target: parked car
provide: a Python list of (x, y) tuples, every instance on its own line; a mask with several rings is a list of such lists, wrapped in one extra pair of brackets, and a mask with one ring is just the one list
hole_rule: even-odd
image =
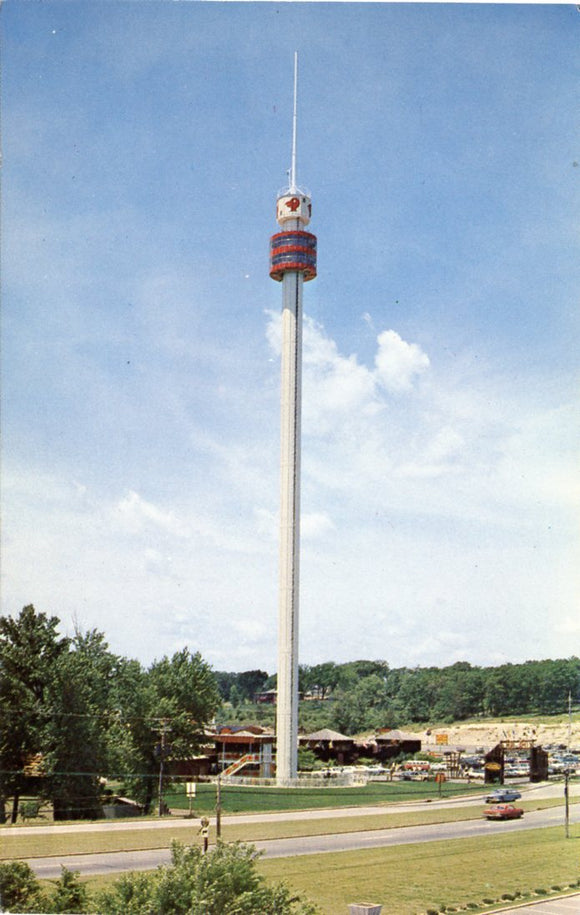
[(521, 818), (524, 814), (523, 809), (510, 804), (495, 804), (484, 810), (483, 815), (489, 820), (503, 820)]
[(521, 798), (521, 793), (514, 789), (505, 788), (495, 790), (485, 798), (485, 802), (493, 804), (511, 802)]

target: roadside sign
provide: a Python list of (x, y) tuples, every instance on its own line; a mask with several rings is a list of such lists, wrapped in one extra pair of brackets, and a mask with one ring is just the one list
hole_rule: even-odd
[(186, 796), (189, 798), (196, 798), (196, 782), (186, 782)]
[(442, 788), (443, 784), (446, 780), (446, 775), (442, 772), (438, 772), (436, 775), (436, 782), (438, 785), (438, 789), (439, 797), (443, 796), (442, 795)]

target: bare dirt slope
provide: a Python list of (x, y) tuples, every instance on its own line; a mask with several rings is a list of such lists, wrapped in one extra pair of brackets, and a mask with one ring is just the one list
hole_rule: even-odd
[(437, 744), (437, 735), (446, 735), (449, 746), (480, 747), (492, 747), (501, 740), (510, 739), (516, 740), (532, 738), (541, 746), (554, 745), (568, 746), (569, 736), (571, 749), (580, 748), (580, 717), (575, 715), (569, 728), (568, 721), (558, 721), (553, 723), (533, 722), (517, 723), (512, 720), (462, 724), (453, 724), (447, 727), (432, 728), (420, 733), (423, 749)]

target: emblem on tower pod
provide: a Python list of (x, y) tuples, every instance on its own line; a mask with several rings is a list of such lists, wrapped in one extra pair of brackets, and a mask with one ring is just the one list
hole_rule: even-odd
[(310, 222), (312, 206), (310, 197), (299, 193), (294, 194), (288, 193), (277, 198), (276, 209), (276, 217), (278, 224), (283, 225), (289, 221), (299, 220), (304, 227)]

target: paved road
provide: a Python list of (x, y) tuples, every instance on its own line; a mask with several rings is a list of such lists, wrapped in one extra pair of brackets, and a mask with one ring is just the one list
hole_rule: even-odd
[[(426, 809), (467, 807), (483, 805), (482, 794), (477, 794), (430, 801), (413, 801), (406, 803), (394, 803), (389, 805), (340, 807), (311, 810), (227, 815), (222, 817), (222, 823), (247, 824), (333, 818), (355, 816), (360, 819), (366, 816), (396, 814)], [(155, 820), (116, 821), (112, 820), (71, 825), (59, 824), (8, 827), (8, 834), (13, 831), (19, 835), (60, 834), (88, 833), (98, 831), (158, 829), (172, 829), (182, 827), (186, 830), (192, 830), (192, 820), (186, 817), (183, 811), (174, 811), (175, 817)], [(542, 784), (525, 786), (517, 785), (518, 789), (522, 790), (522, 800), (529, 800), (551, 798), (563, 798), (563, 783)], [(580, 783), (575, 783), (570, 786), (570, 796), (580, 797)]]
[[(289, 838), (254, 842), (255, 847), (264, 852), (264, 857), (285, 857), (309, 854), (327, 853), (432, 841), (446, 841), (459, 838), (467, 838), (563, 824), (562, 807), (529, 813), (521, 820), (498, 823), (479, 819), (455, 823), (385, 829), (344, 834)], [(143, 870), (152, 869), (169, 861), (170, 853), (168, 848), (144, 851), (92, 854), (34, 859), (30, 859), (28, 863), (39, 877), (50, 879), (60, 876), (62, 865), (83, 875), (110, 874), (133, 870)]]
[(579, 915), (580, 911), (580, 894), (574, 894), (570, 896), (555, 898), (547, 901), (531, 903), (505, 909), (495, 910), (496, 915), (500, 912), (511, 912), (515, 915)]

